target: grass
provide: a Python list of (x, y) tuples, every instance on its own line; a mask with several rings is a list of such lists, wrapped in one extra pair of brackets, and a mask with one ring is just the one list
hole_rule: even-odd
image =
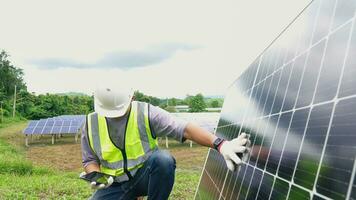
[[(196, 190), (199, 180), (202, 169), (207, 151), (207, 148), (198, 146), (199, 145), (194, 145), (190, 149), (188, 144), (180, 144), (174, 141), (170, 141), (169, 150), (174, 157), (176, 158), (177, 164), (175, 182), (173, 190), (170, 196), (170, 199), (194, 199), (195, 190)], [(163, 146), (161, 143), (160, 147), (162, 148)]]
[[(24, 139), (21, 132), (26, 125), (26, 122), (20, 120), (9, 122), (0, 129), (0, 199), (87, 199), (93, 191), (89, 188), (88, 184), (77, 177), (81, 170), (81, 165), (80, 144), (75, 144), (73, 137), (62, 138), (54, 145), (50, 145), (50, 138), (44, 138), (32, 141), (30, 148), (24, 147)], [(169, 150), (177, 160), (176, 179), (170, 199), (193, 199), (205, 158), (207, 150), (207, 148), (194, 145), (190, 149), (188, 144), (180, 144), (174, 141), (169, 141)], [(165, 143), (161, 141), (160, 145), (162, 149)]]
[(4, 128), (10, 126), (14, 124), (18, 124), (17, 123), (25, 121), (25, 119), (21, 117), (16, 116), (15, 118), (9, 117), (4, 117), (2, 122), (1, 120), (2, 120), (0, 115), (0, 128)]
[(86, 183), (78, 179), (78, 172), (64, 172), (53, 169), (49, 167), (32, 165), (34, 164), (30, 160), (26, 159), (26, 149), (23, 145), (18, 138), (22, 138), (20, 133), (27, 123), (24, 122), (10, 123), (4, 128), (0, 128), (0, 199), (85, 199), (90, 196), (91, 192)]

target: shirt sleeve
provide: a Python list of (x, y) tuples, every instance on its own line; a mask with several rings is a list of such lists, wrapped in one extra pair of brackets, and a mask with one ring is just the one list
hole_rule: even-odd
[(149, 117), (151, 128), (152, 130), (153, 128), (153, 136), (158, 137), (163, 137), (167, 136), (168, 137), (173, 138), (178, 141), (183, 143), (186, 139), (184, 136), (185, 129), (188, 122), (185, 121), (177, 118), (171, 114), (164, 110), (158, 107), (151, 105), (149, 105)]
[(92, 163), (98, 164), (100, 163), (98, 158), (95, 153), (94, 153), (89, 145), (87, 134), (87, 125), (85, 124), (86, 125), (82, 128), (81, 141), (82, 159), (82, 164), (84, 168), (88, 165)]

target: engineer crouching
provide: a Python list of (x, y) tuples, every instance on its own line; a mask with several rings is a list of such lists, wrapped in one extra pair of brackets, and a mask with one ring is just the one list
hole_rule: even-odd
[(141, 196), (147, 196), (151, 200), (163, 200), (168, 199), (174, 183), (176, 162), (173, 156), (168, 152), (159, 149), (157, 143), (157, 137), (171, 137), (183, 143), (187, 138), (201, 145), (213, 148), (220, 152), (224, 158), (229, 169), (235, 171), (242, 162), (237, 153), (242, 154), (246, 154), (249, 150), (248, 146), (249, 142), (248, 135), (243, 133), (238, 137), (230, 141), (219, 138), (206, 130), (193, 123), (188, 123), (177, 119), (161, 108), (143, 102), (133, 101), (133, 90), (124, 87), (118, 88), (98, 88), (94, 93), (94, 104), (95, 112), (87, 116), (86, 124), (82, 134), (82, 148), (83, 166), (85, 171), (81, 176), (94, 172), (98, 172), (109, 175), (106, 182), (100, 184), (94, 179), (90, 184), (91, 188), (96, 189), (91, 198), (103, 200), (110, 199), (135, 199)]

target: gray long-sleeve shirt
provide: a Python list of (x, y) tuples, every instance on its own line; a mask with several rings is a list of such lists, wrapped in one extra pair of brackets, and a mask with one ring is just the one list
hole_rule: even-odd
[[(153, 136), (158, 137), (163, 137), (165, 136), (173, 138), (181, 142), (185, 142), (184, 132), (187, 122), (176, 118), (170, 114), (166, 111), (160, 108), (155, 106), (149, 105), (149, 119)], [(107, 121), (109, 133), (115, 144), (121, 149), (124, 145), (124, 135), (126, 123), (128, 118), (128, 113), (124, 116), (119, 118), (107, 118)], [(82, 150), (82, 162), (84, 167), (91, 163), (99, 164), (99, 159), (89, 146), (87, 135), (87, 125), (82, 130), (81, 140)]]

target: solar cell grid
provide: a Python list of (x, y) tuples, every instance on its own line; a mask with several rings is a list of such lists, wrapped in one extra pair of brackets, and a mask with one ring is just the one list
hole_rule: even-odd
[(356, 137), (355, 133), (356, 127), (356, 98), (352, 98), (350, 99), (342, 100), (336, 104), (333, 119), (327, 139), (327, 143), (324, 147), (324, 156), (320, 168), (319, 178), (317, 184), (317, 191), (325, 195), (330, 196), (335, 199), (340, 198), (346, 198), (347, 190), (350, 183), (355, 162), (356, 148), (355, 146), (356, 142)]
[(31, 120), (28, 124), (28, 125), (24, 131), (22, 132), (25, 134), (32, 134), (34, 130), (38, 123), (38, 120)]
[(278, 171), (278, 175), (281, 177), (290, 181), (292, 177), (295, 167), (297, 160), (298, 155), (300, 151), (300, 146), (304, 135), (304, 131), (305, 127), (308, 117), (309, 112), (309, 108), (298, 110), (294, 113), (293, 117), (288, 133), (287, 140), (286, 138), (285, 146), (287, 146), (289, 151), (287, 153), (285, 150), (281, 156), (281, 158)]
[(340, 29), (330, 35), (328, 41), (324, 59), (322, 68), (320, 73), (316, 91), (314, 103), (318, 103), (330, 100), (332, 100), (336, 95), (339, 80), (342, 68), (345, 56), (346, 50), (347, 45), (349, 41), (348, 39), (350, 33), (351, 23), (347, 24)]
[(289, 191), (289, 184), (286, 182), (282, 180), (277, 178), (274, 183), (272, 192), (270, 198), (271, 199), (286, 199)]
[(43, 119), (32, 121), (30, 121), (28, 125), (24, 131), (22, 132), (25, 134), (77, 134), (83, 124), (84, 124), (85, 116), (83, 115), (65, 115), (56, 117), (53, 118)]
[[(356, 1), (344, 0), (314, 0), (294, 21), (250, 66), (230, 87), (224, 103), (216, 134), (220, 137), (231, 139), (236, 137), (242, 132), (248, 132), (253, 146), (250, 159), (242, 166), (238, 172), (229, 172), (221, 155), (214, 150), (210, 150), (202, 175), (195, 198), (202, 199), (356, 199), (355, 177), (356, 169), (356, 90), (354, 86), (356, 82), (356, 34), (355, 21)], [(214, 189), (208, 190), (212, 184)]]
[(38, 121), (39, 120), (31, 120), (28, 125), (28, 127), (35, 127), (37, 125)]
[(260, 170), (256, 169), (254, 169), (253, 177), (252, 178), (250, 184), (248, 188), (247, 197), (246, 199), (255, 199), (256, 195), (257, 195), (258, 189), (259, 188), (262, 176), (262, 172)]
[(356, 86), (355, 88), (356, 82), (355, 78), (356, 71), (356, 67), (355, 69), (356, 63), (356, 57), (353, 55), (356, 55), (356, 29), (354, 28), (351, 41), (350, 43), (349, 50), (345, 64), (345, 66), (341, 84), (341, 87), (339, 93), (339, 97), (343, 97), (355, 94), (356, 92)]
[(288, 199), (292, 199), (290, 200), (297, 199), (301, 199), (306, 200), (310, 199), (310, 196), (309, 192), (306, 191), (293, 185), (290, 190), (288, 197)]

